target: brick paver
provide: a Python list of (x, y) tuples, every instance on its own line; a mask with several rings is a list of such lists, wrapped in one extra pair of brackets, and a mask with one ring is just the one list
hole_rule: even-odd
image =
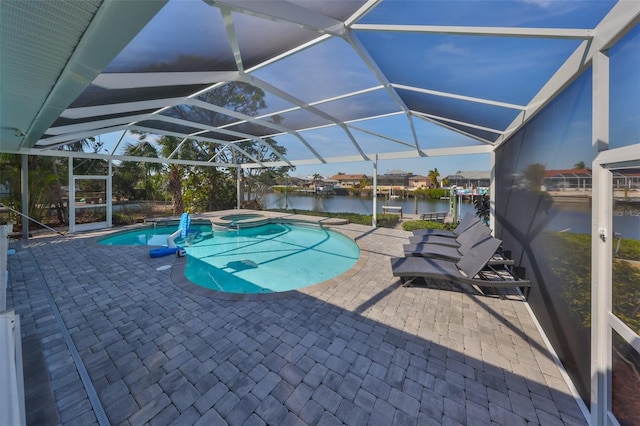
[(9, 303), (21, 317), (28, 364), (42, 367), (25, 372), (28, 424), (97, 423), (72, 359), (43, 294), (41, 276), (52, 293), (111, 422), (127, 424), (371, 424), (586, 424), (544, 345), (521, 299), (512, 293), (493, 298), (447, 282), (404, 288), (392, 277), (388, 257), (400, 255), (409, 233), (403, 231), (344, 224), (335, 228), (359, 241), (364, 259), (351, 271), (327, 283), (281, 297), (228, 301), (185, 285), (178, 272), (179, 261), (172, 257), (150, 259), (146, 247), (112, 247), (96, 245), (97, 232), (63, 237), (43, 237), (16, 243), (17, 253), (9, 258), (10, 283)]

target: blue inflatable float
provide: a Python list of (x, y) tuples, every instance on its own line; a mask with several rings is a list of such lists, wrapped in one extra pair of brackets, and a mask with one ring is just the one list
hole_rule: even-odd
[(169, 255), (172, 255), (178, 252), (180, 249), (179, 247), (175, 247), (171, 248), (167, 247), (158, 247), (160, 248), (155, 248), (150, 250), (149, 253), (150, 257), (154, 258), (161, 257)]
[(186, 238), (188, 234), (190, 227), (190, 221), (191, 223), (190, 215), (187, 211), (181, 215), (181, 216), (178, 228), (181, 232), (181, 238)]
[[(171, 255), (178, 253), (181, 257), (187, 254), (179, 247), (174, 246), (172, 247), (162, 247), (151, 249), (149, 252), (150, 257), (154, 258), (166, 256)], [(188, 212), (184, 212), (181, 216), (178, 228), (181, 238), (186, 238), (189, 232), (190, 224), (191, 220)], [(174, 234), (168, 238), (168, 245), (173, 245)]]

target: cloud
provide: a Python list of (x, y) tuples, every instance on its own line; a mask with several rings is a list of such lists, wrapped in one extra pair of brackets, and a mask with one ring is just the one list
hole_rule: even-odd
[(435, 47), (435, 50), (442, 53), (448, 53), (458, 55), (465, 55), (467, 54), (467, 50), (455, 46), (453, 43), (449, 42), (450, 43), (443, 43)]
[(526, 4), (530, 4), (538, 6), (543, 9), (545, 9), (551, 5), (551, 0), (521, 0), (522, 2)]

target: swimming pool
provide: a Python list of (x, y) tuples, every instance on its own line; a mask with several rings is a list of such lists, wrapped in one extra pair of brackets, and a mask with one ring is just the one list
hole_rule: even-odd
[[(217, 291), (230, 293), (257, 294), (283, 292), (307, 287), (333, 278), (349, 270), (359, 259), (360, 251), (356, 243), (346, 235), (315, 225), (298, 225), (279, 223), (270, 223), (262, 226), (230, 230), (223, 232), (213, 232), (212, 237), (202, 238), (196, 235), (191, 245), (184, 246), (187, 256), (185, 275), (190, 281), (200, 286)], [(117, 244), (138, 244), (142, 241), (160, 242), (161, 236), (150, 237), (137, 231), (130, 231), (131, 236), (117, 235), (105, 240), (116, 238)], [(168, 227), (163, 232), (166, 245), (166, 236), (175, 231), (175, 227)]]

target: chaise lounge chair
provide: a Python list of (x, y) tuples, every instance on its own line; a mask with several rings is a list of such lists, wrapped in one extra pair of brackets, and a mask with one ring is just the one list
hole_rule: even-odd
[(433, 279), (439, 279), (484, 287), (502, 288), (509, 287), (531, 287), (530, 280), (520, 279), (514, 275), (509, 267), (502, 265), (497, 268), (488, 264), (501, 243), (499, 239), (491, 237), (483, 240), (462, 256), (458, 262), (422, 257), (414, 257), (390, 258), (393, 277), (400, 277), (405, 286), (411, 284), (416, 278)]
[(455, 238), (464, 232), (469, 228), (475, 224), (480, 222), (479, 218), (475, 217), (472, 213), (467, 213), (462, 219), (456, 228), (452, 231), (448, 230), (432, 229), (422, 229), (414, 230), (413, 233), (415, 236), (430, 235), (435, 235), (444, 237)]
[[(403, 249), (406, 256), (415, 256), (434, 257), (457, 261), (469, 250), (475, 245), (483, 240), (492, 237), (488, 228), (479, 223), (470, 228), (455, 239), (435, 236), (414, 236), (410, 237), (410, 244), (404, 244)], [(443, 244), (437, 242), (443, 239), (449, 244)], [(459, 245), (454, 246), (454, 242)]]
[[(405, 257), (410, 256), (427, 257), (436, 259), (440, 259), (457, 262), (477, 245), (484, 241), (493, 238), (488, 232), (475, 232), (475, 235), (465, 240), (459, 248), (430, 243), (424, 243), (404, 244), (403, 247)], [(514, 265), (513, 260), (508, 259), (507, 260), (499, 248), (489, 260), (489, 264), (494, 265), (502, 264), (503, 265)]]
[(491, 230), (479, 221), (476, 222), (455, 238), (438, 235), (414, 235), (409, 238), (409, 242), (413, 244), (434, 244), (456, 248), (473, 243), (482, 235), (490, 234)]

